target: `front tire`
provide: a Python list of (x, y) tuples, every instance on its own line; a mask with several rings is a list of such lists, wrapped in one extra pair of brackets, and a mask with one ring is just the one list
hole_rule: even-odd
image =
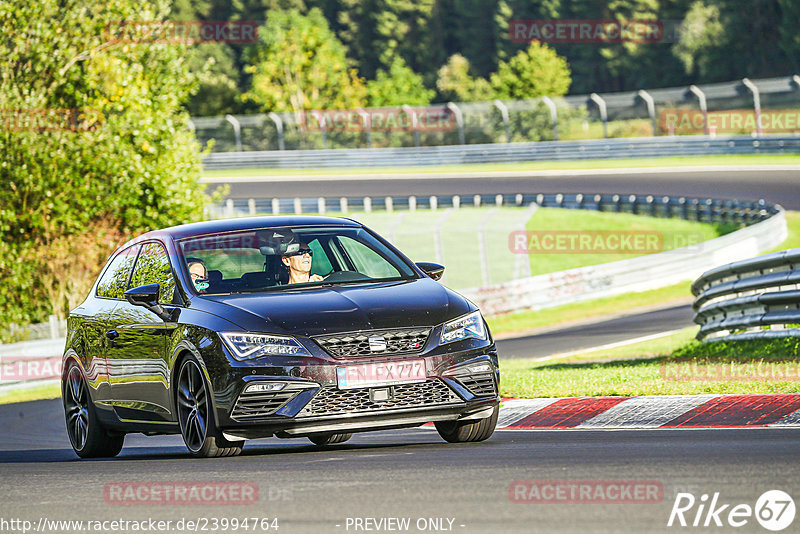
[(184, 442), (192, 455), (196, 457), (212, 457), (235, 456), (241, 453), (243, 442), (231, 442), (223, 437), (216, 426), (213, 411), (210, 400), (210, 389), (207, 384), (199, 364), (194, 357), (188, 357), (181, 364), (178, 375), (176, 398), (176, 403), (179, 423)]
[(486, 418), (475, 421), (466, 421), (462, 422), (454, 421), (435, 422), (435, 427), (442, 438), (451, 443), (474, 442), (479, 442), (488, 439), (493, 433), (497, 424), (499, 413), (499, 407), (495, 405), (492, 415)]
[(113, 457), (119, 454), (123, 446), (124, 440), (124, 434), (110, 434), (101, 425), (97, 417), (96, 410), (90, 396), (87, 384), (80, 366), (72, 360), (68, 367), (65, 380), (62, 388), (62, 401), (64, 406), (67, 431), (73, 449), (80, 458), (92, 458)]

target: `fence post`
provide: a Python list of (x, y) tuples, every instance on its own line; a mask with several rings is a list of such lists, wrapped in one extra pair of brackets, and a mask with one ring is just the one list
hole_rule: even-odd
[(451, 111), (454, 114), (459, 134), (459, 141), (461, 145), (465, 145), (465, 136), (464, 129), (463, 116), (461, 111), (456, 104), (452, 102), (448, 102), (446, 105), (447, 109)]
[(226, 114), (225, 119), (232, 125), (234, 130), (235, 140), (237, 152), (242, 152), (241, 131), (241, 127), (239, 122), (234, 116), (230, 114)]
[(460, 196), (458, 195), (454, 195), (452, 198), (452, 204), (454, 209), (459, 209), (460, 207)]
[(385, 199), (386, 211), (389, 212), (393, 212), (393, 201), (392, 197), (388, 196)]
[(596, 93), (592, 93), (590, 96), (590, 100), (595, 103), (598, 107), (600, 114), (603, 126), (603, 134), (604, 138), (608, 138), (608, 131), (607, 122), (608, 118), (607, 113), (607, 106), (605, 100)]
[(409, 196), (408, 200), (409, 204), (409, 211), (415, 211), (417, 206), (416, 200), (416, 196)]
[(234, 204), (233, 199), (227, 199), (226, 202), (226, 207), (225, 211), (226, 217), (230, 218), (234, 217)]
[(647, 91), (643, 90), (638, 90), (638, 96), (646, 103), (652, 126), (653, 136), (655, 137), (658, 135), (657, 130), (657, 121), (655, 111), (655, 103), (653, 98)]
[(58, 319), (56, 315), (51, 314), (48, 318), (49, 327), (50, 331), (50, 339), (54, 339), (59, 337), (59, 328)]
[(366, 134), (368, 146), (369, 148), (373, 148), (373, 144), (371, 128), (371, 119), (368, 113), (362, 108), (359, 108), (355, 111), (361, 116), (364, 126)]
[(553, 126), (554, 140), (557, 141), (559, 140), (558, 122), (558, 117), (557, 108), (555, 102), (551, 98), (547, 96), (543, 96), (542, 101), (546, 104), (550, 111), (551, 121)]
[(429, 198), (430, 209), (433, 211), (437, 210), (438, 206), (438, 200), (437, 196), (433, 195)]
[(319, 197), (317, 201), (317, 206), (319, 215), (320, 214), (325, 214), (326, 210), (326, 207), (325, 198), (321, 197)]
[(500, 111), (504, 125), (506, 140), (507, 144), (511, 142), (509, 118), (508, 108), (506, 106), (501, 100), (497, 99), (493, 101), (493, 105)]
[(407, 114), (411, 119), (412, 125), (412, 129), (414, 133), (414, 138), (415, 146), (418, 147), (420, 146), (420, 134), (418, 130), (418, 122), (416, 113), (409, 105), (405, 104), (401, 107), (403, 112)]
[(340, 197), (340, 210), (343, 214), (348, 212), (348, 201), (346, 197)]
[(321, 134), (322, 135), (323, 149), (328, 149), (327, 138), (327, 118), (324, 113), (320, 113), (319, 111), (312, 111), (312, 115), (316, 118), (320, 126)]
[(267, 116), (272, 120), (275, 125), (277, 133), (278, 139), (279, 150), (285, 150), (284, 133), (283, 122), (279, 115), (273, 112), (269, 112)]
[(708, 115), (708, 111), (706, 95), (699, 87), (695, 85), (691, 85), (688, 90), (698, 98), (698, 99), (702, 115), (703, 115), (704, 133), (705, 135), (709, 135)]
[(302, 213), (302, 209), (301, 200), (299, 197), (295, 197), (293, 201), (294, 213), (296, 214), (300, 214)]
[(248, 208), (249, 214), (253, 216), (256, 215), (256, 204), (255, 199), (251, 198), (249, 199), (248, 200)]
[(363, 198), (363, 204), (365, 213), (371, 213), (372, 211), (372, 204), (371, 197), (368, 197), (368, 196)]
[(279, 199), (277, 198), (273, 198), (271, 202), (272, 214), (277, 216), (280, 212), (280, 208)]
[(753, 94), (753, 102), (756, 119), (757, 136), (759, 137), (763, 134), (762, 127), (760, 93), (759, 89), (752, 81), (745, 77), (742, 81), (743, 85)]

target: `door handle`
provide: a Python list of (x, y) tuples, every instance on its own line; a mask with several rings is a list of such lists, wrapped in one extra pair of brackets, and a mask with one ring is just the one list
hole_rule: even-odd
[(115, 330), (110, 330), (105, 332), (105, 336), (110, 340), (114, 340), (118, 338), (119, 337), (119, 333)]

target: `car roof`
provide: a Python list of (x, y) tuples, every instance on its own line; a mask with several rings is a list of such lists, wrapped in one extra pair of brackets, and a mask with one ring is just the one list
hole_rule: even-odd
[(294, 227), (303, 226), (336, 226), (361, 227), (361, 224), (351, 219), (339, 217), (292, 215), (265, 216), (225, 219), (184, 224), (163, 229), (151, 231), (136, 237), (125, 244), (121, 249), (136, 243), (152, 239), (179, 239), (222, 232), (230, 232), (265, 228), (290, 226)]

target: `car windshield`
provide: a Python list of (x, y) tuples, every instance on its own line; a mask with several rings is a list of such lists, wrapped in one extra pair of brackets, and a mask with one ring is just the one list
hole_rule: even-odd
[(243, 231), (212, 234), (182, 239), (179, 243), (182, 254), (196, 291), (201, 294), (212, 294), (271, 291), (311, 286), (401, 280), (417, 277), (413, 269), (396, 253), (361, 227), (321, 227), (282, 227), (251, 229)]

